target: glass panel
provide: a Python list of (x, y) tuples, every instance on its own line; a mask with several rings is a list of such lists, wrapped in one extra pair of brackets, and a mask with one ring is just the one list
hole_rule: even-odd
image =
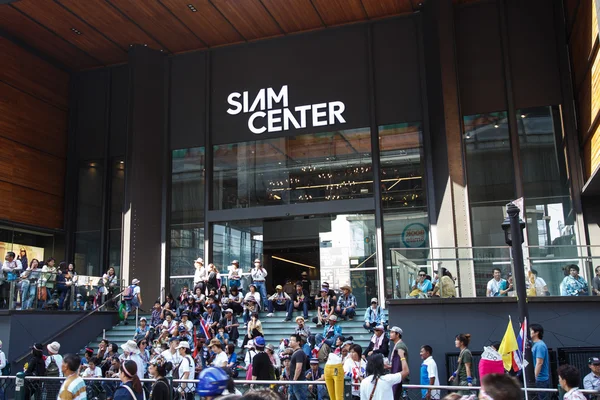
[(102, 185), (103, 167), (100, 162), (88, 162), (80, 167), (79, 172), (78, 186), (77, 209), (77, 231), (95, 231), (99, 230), (101, 226), (102, 210), (102, 195), (103, 189)]
[(213, 225), (213, 262), (219, 271), (224, 272), (228, 272), (227, 268), (233, 260), (239, 260), (239, 266), (244, 273), (248, 273), (253, 266), (253, 260), (257, 258), (262, 260), (263, 248), (263, 222), (260, 220), (249, 220), (245, 221), (235, 221), (223, 223), (218, 223)]
[(125, 165), (122, 159), (113, 160), (112, 167), (111, 196), (109, 229), (120, 229), (122, 226), (122, 216), (124, 200), (125, 180)]
[(100, 276), (105, 272), (100, 264), (100, 231), (91, 231), (89, 232), (76, 232), (75, 237), (75, 264), (79, 275), (95, 276), (96, 277)]
[(114, 268), (117, 276), (120, 277), (121, 257), (122, 252), (121, 241), (121, 230), (109, 230), (109, 254), (108, 258), (109, 262), (109, 266)]
[(367, 197), (372, 196), (372, 177), (370, 132), (368, 128), (261, 140), (235, 144), (214, 146), (214, 208), (221, 209), (286, 204)]
[(204, 147), (175, 150), (172, 153), (172, 174), (171, 189), (172, 193), (171, 206), (171, 224), (197, 223), (204, 220), (204, 212), (205, 162)]
[(485, 257), (475, 257), (474, 267), (477, 296), (486, 296), (485, 288), (495, 266), (490, 260), (502, 257), (502, 251), (492, 246), (501, 246), (505, 245), (504, 233), (500, 227), (505, 215), (504, 211), (507, 203), (515, 198), (515, 186), (513, 160), (510, 144), (509, 130), (506, 111), (484, 114), (478, 114), (464, 117), (464, 127), (465, 131), (463, 139), (465, 151), (472, 231), (473, 246), (487, 247)]

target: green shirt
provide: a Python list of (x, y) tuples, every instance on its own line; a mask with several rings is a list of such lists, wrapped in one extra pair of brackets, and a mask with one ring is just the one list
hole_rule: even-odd
[[(400, 349), (404, 350), (407, 366), (409, 362), (409, 356), (408, 349), (406, 345), (403, 341), (398, 341), (394, 346), (394, 353), (396, 353)], [(408, 374), (407, 377), (402, 381), (407, 384), (410, 380)]]
[(458, 361), (460, 364), (458, 368), (458, 376), (459, 382), (467, 382), (467, 378), (466, 363), (470, 364), (470, 376), (473, 376), (473, 359), (471, 351), (467, 347), (460, 353)]

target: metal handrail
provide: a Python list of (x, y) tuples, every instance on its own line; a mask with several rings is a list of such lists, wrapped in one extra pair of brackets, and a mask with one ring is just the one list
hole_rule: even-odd
[[(95, 309), (90, 311), (74, 321), (70, 324), (58, 332), (54, 334), (50, 337), (40, 341), (43, 343), (47, 343), (51, 342), (56, 338), (75, 326), (79, 323), (104, 307), (111, 301), (118, 299), (123, 293), (125, 289), (124, 289), (116, 295), (104, 302), (102, 305)], [(14, 362), (18, 364), (24, 361), (30, 354), (30, 352), (27, 352), (17, 358)]]

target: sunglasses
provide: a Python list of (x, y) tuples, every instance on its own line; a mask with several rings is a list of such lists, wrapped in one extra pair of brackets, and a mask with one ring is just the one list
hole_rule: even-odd
[(419, 276), (427, 276), (424, 274), (419, 274)]

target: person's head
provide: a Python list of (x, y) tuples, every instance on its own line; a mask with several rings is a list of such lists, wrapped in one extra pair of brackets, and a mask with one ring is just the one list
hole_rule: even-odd
[(590, 357), (588, 360), (588, 365), (590, 369), (596, 376), (600, 376), (600, 357)]
[(353, 344), (350, 348), (350, 353), (349, 353), (351, 356), (355, 361), (359, 361), (361, 359), (362, 353), (362, 348), (361, 346), (357, 344)]
[(97, 358), (99, 357), (93, 357), (88, 361), (88, 365), (91, 370), (94, 370), (95, 368), (95, 367), (99, 366), (100, 362), (101, 361)]
[(335, 325), (337, 322), (337, 316), (334, 314), (333, 314), (328, 317), (328, 321), (329, 325)]
[(160, 310), (161, 306), (161, 303), (159, 301), (155, 301), (154, 304), (153, 308), (157, 310)]
[(557, 373), (560, 386), (566, 391), (568, 391), (572, 388), (577, 387), (580, 385), (581, 378), (579, 370), (575, 367), (569, 364), (565, 364), (558, 367)]
[(538, 274), (537, 270), (533, 269), (530, 269), (531, 274), (536, 278), (537, 278)]
[(58, 354), (61, 346), (59, 342), (54, 341), (46, 346), (47, 350), (50, 355)]
[(366, 372), (367, 376), (373, 375), (374, 379), (379, 377), (385, 374), (384, 359), (384, 355), (376, 353), (368, 357), (367, 360)]
[(61, 366), (61, 371), (63, 372), (63, 376), (68, 376), (78, 371), (81, 364), (81, 359), (79, 355), (70, 353), (63, 356), (63, 362)]
[(141, 317), (140, 320), (140, 325), (143, 329), (147, 324), (147, 319), (145, 317)]
[(496, 400), (506, 400), (521, 399), (521, 387), (517, 379), (509, 375), (501, 374), (488, 374), (483, 377), (481, 382), (482, 388), (481, 392), (489, 398)]
[(277, 285), (275, 289), (276, 289), (276, 291), (278, 294), (282, 292), (283, 288), (281, 285)]
[(297, 316), (295, 320), (297, 324), (300, 328), (304, 326), (305, 322), (304, 318), (301, 316)]
[(198, 377), (199, 382), (196, 387), (196, 394), (202, 397), (212, 397), (221, 395), (229, 383), (230, 377), (223, 369), (214, 367), (203, 368)]
[(137, 344), (138, 348), (143, 352), (147, 347), (148, 343), (147, 339), (144, 338), (139, 340), (138, 339)]
[(497, 268), (494, 268), (493, 271), (493, 278), (496, 280), (500, 280), (501, 278), (502, 273), (501, 269)]
[(530, 335), (533, 340), (537, 339), (542, 340), (544, 335), (544, 328), (539, 324), (531, 324), (529, 328), (530, 330)]
[(300, 293), (302, 292), (303, 287), (302, 282), (297, 282), (295, 286), (297, 292)]
[(165, 319), (169, 324), (172, 320), (172, 318), (173, 318), (171, 313), (165, 313)]
[(222, 345), (220, 341), (217, 339), (213, 339), (209, 344), (209, 349), (215, 353), (221, 353), (222, 349)]
[(374, 297), (372, 298), (370, 303), (372, 308), (375, 309), (378, 307), (378, 299)]
[(169, 292), (166, 296), (166, 298), (167, 302), (171, 302), (174, 301), (174, 298), (172, 294), (170, 293)]
[(249, 287), (249, 291), (252, 293), (255, 293), (256, 291), (256, 286), (253, 284), (252, 283)]
[(431, 346), (427, 345), (423, 345), (420, 350), (420, 357), (424, 360), (425, 360), (431, 356), (433, 351)]
[(39, 260), (34, 258), (30, 261), (30, 268), (36, 269), (39, 265)]
[(441, 269), (441, 275), (439, 276), (447, 276), (451, 278), (451, 279), (453, 278), (451, 273), (447, 268), (443, 267)]
[(165, 377), (167, 373), (165, 366), (166, 362), (165, 362), (161, 359), (152, 359), (148, 364), (148, 372), (150, 376), (155, 378), (156, 379), (163, 377)]
[(131, 283), (133, 284), (131, 285), (139, 285), (140, 281), (139, 279), (134, 278)]
[(290, 358), (288, 354), (282, 354), (280, 357), (280, 359), (282, 363), (283, 367), (287, 368), (288, 367), (289, 367), (290, 362)]
[(177, 347), (176, 348), (181, 356), (183, 357), (186, 355), (191, 354), (191, 351), (189, 343), (186, 341), (181, 341)]
[(115, 354), (118, 353), (118, 345), (115, 343), (110, 343), (108, 347), (109, 351), (111, 354)]
[(120, 358), (118, 356), (115, 356), (111, 357), (111, 366), (114, 368), (112, 369), (116, 369), (120, 368), (121, 362)]
[(290, 336), (290, 347), (295, 350), (301, 346), (301, 344), (302, 340), (300, 335), (298, 334), (294, 334)]
[(51, 267), (54, 268), (55, 263), (55, 259), (52, 257), (51, 257), (47, 259), (46, 264)]
[(131, 360), (126, 360), (121, 364), (119, 377), (122, 382), (127, 382), (132, 381), (132, 387), (133, 391), (138, 393), (142, 393), (142, 386), (140, 381), (137, 375), (138, 368), (136, 362)]
[(259, 267), (261, 266), (261, 262), (260, 259), (255, 259), (254, 262), (254, 266), (258, 268)]
[(177, 348), (179, 345), (179, 338), (178, 338), (175, 336), (169, 340), (169, 346), (171, 350), (177, 350)]
[(115, 271), (114, 267), (109, 267), (107, 271), (107, 275), (112, 276), (110, 275), (115, 275)]
[(310, 366), (311, 370), (316, 371), (318, 370), (319, 366), (319, 360), (316, 358), (311, 358), (310, 361)]
[(84, 351), (84, 356), (88, 361), (94, 354), (94, 350), (91, 348), (86, 347)]
[(109, 343), (110, 342), (106, 339), (102, 339), (99, 344), (99, 348), (100, 350), (104, 350), (108, 347)]
[(230, 290), (230, 294), (234, 295), (235, 296), (239, 295), (238, 294), (238, 288), (234, 286)]
[(227, 286), (224, 284), (222, 284), (219, 289), (221, 294), (226, 295), (228, 294)]
[(398, 340), (400, 340), (402, 337), (402, 333), (403, 333), (402, 329), (396, 326), (395, 326), (391, 328), (390, 329), (390, 339), (395, 342)]
[(341, 289), (344, 295), (344, 296), (348, 296), (352, 291), (351, 287), (347, 285), (343, 286), (342, 285)]
[(27, 256), (27, 252), (25, 248), (20, 248), (19, 254), (19, 258), (22, 258)]
[(345, 340), (345, 337), (342, 335), (338, 335), (335, 342), (335, 346), (338, 347), (342, 346)]
[(228, 343), (226, 347), (226, 352), (228, 355), (232, 355), (235, 351), (235, 345), (232, 343)]
[(460, 333), (455, 338), (455, 346), (458, 348), (464, 347), (468, 347), (468, 346), (470, 342), (471, 336), (470, 334)]
[(579, 273), (580, 269), (578, 265), (574, 264), (569, 264), (568, 267), (569, 274), (573, 277), (577, 277)]
[(6, 253), (5, 259), (10, 262), (12, 262), (16, 256), (14, 252), (10, 251)]
[(425, 270), (420, 270), (418, 274), (419, 279), (422, 281), (424, 281), (426, 278), (427, 274)]
[(305, 271), (302, 271), (301, 274), (301, 278), (303, 279), (307, 279), (308, 275), (309, 274)]
[(378, 325), (374, 327), (374, 333), (377, 337), (381, 337), (385, 333), (385, 329), (383, 325)]
[(75, 271), (75, 264), (73, 263), (69, 263), (68, 266), (68, 271), (73, 272)]

